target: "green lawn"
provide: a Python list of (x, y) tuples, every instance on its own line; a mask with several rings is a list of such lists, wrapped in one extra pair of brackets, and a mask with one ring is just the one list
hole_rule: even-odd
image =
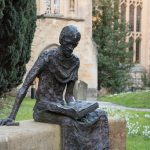
[[(127, 150), (150, 150), (150, 112), (131, 111), (127, 111), (125, 110), (108, 108), (102, 107), (104, 108), (100, 108), (108, 112), (108, 115), (115, 118), (125, 118), (127, 122), (127, 143), (126, 141), (127, 146)], [(32, 119), (32, 111), (35, 101), (36, 100), (32, 100), (29, 98), (25, 98), (19, 110), (16, 121), (17, 120), (23, 120)], [(6, 108), (8, 109), (4, 109), (0, 111), (0, 118), (4, 118), (5, 117), (9, 114), (10, 110), (10, 107)], [(11, 100), (10, 103), (12, 103)]]
[(127, 110), (116, 109), (114, 108), (102, 107), (101, 109), (104, 109), (107, 113), (108, 111), (108, 116), (113, 117), (118, 119), (121, 118), (125, 118), (127, 123), (127, 139), (126, 144), (127, 150), (150, 150), (150, 112), (131, 111)]
[[(18, 113), (17, 114), (16, 120), (18, 121), (21, 120), (27, 120), (32, 119), (33, 109), (34, 105), (36, 100), (34, 100), (29, 98), (25, 98), (22, 103)], [(0, 118), (4, 118), (8, 116), (11, 110), (12, 104), (14, 102), (14, 98), (10, 97), (9, 98), (9, 102), (7, 102), (7, 108), (6, 105), (4, 110), (3, 108), (0, 112)]]
[(109, 95), (101, 97), (98, 97), (98, 100), (101, 101), (111, 102), (117, 104), (129, 107), (138, 108), (150, 108), (150, 91), (138, 91), (140, 92), (125, 93), (119, 94)]
[(150, 150), (150, 140), (146, 139), (142, 138), (144, 137), (138, 136), (128, 136), (127, 139), (127, 150)]
[(16, 120), (19, 120), (17, 121), (22, 120), (27, 120), (32, 119), (33, 109), (34, 105), (36, 100), (31, 100), (30, 98), (26, 98), (25, 102), (24, 100), (17, 115)]

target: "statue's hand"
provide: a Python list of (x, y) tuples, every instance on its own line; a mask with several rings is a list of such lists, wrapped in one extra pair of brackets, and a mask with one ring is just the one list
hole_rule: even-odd
[(5, 118), (7, 119), (0, 119), (0, 126), (19, 126), (19, 122), (15, 122), (14, 120), (10, 118)]
[(74, 97), (72, 96), (68, 96), (66, 99), (67, 104), (70, 105), (74, 103), (75, 101)]

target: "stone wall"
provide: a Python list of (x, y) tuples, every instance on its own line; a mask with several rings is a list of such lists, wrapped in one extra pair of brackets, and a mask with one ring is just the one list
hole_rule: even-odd
[[(9, 126), (11, 127), (1, 126), (0, 129), (0, 150), (61, 150), (61, 129), (59, 125), (43, 123), (40, 123), (32, 121), (22, 121), (21, 123), (20, 121), (20, 126)], [(111, 118), (109, 119), (110, 137), (109, 135), (110, 143), (110, 150), (125, 150), (126, 148), (126, 124), (125, 120), (116, 120)]]

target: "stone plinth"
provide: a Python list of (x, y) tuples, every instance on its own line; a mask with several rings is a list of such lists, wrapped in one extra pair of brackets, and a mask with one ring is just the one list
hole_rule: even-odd
[[(44, 123), (40, 123), (32, 121), (22, 121), (21, 123), (20, 121), (20, 126), (15, 127), (17, 126), (5, 127), (7, 126), (0, 127), (0, 150), (61, 150), (61, 129), (59, 125), (50, 124)], [(111, 150), (125, 150), (125, 139), (126, 135), (125, 128), (125, 124), (126, 124), (124, 120), (121, 120), (109, 119), (110, 137), (110, 144)]]
[(109, 118), (109, 132), (110, 146), (110, 150), (125, 150), (126, 148), (126, 121), (123, 119), (119, 119), (119, 120), (117, 119)]
[(7, 126), (0, 127), (0, 150), (60, 150), (61, 145), (60, 126), (58, 125), (42, 123), (38, 123), (33, 121), (21, 121), (20, 124), (20, 126), (15, 126), (5, 127)]

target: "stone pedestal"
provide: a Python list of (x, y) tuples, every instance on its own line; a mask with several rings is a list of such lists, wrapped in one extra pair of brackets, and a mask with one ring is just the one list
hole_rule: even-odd
[(60, 137), (61, 130), (59, 125), (50, 124), (44, 123), (40, 123), (32, 121), (21, 121), (20, 124), (20, 126), (9, 126), (11, 127), (4, 126), (0, 127), (0, 150), (60, 150), (61, 144), (61, 135)]
[[(0, 127), (0, 150), (61, 150), (61, 129), (59, 125), (50, 124), (44, 123), (40, 123), (32, 121), (21, 121), (19, 126), (12, 126), (8, 127), (4, 126)], [(110, 137), (110, 149), (113, 150), (125, 150), (126, 134), (125, 128), (127, 123), (123, 120), (116, 120), (111, 118), (109, 119)]]
[(110, 146), (110, 150), (125, 150), (126, 148), (126, 122), (123, 118), (122, 121), (120, 118), (119, 120), (117, 119), (109, 118), (109, 134)]

